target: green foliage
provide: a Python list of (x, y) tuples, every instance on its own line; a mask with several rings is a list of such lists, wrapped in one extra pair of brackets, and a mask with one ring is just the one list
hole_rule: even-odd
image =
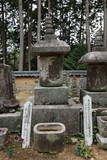
[(13, 150), (14, 152), (13, 147), (11, 143), (10, 145), (8, 145), (6, 150), (8, 158), (10, 158), (10, 160), (13, 156)]
[(93, 156), (92, 149), (89, 147), (85, 145), (84, 140), (80, 140), (80, 144), (76, 147), (76, 155), (82, 157), (86, 159), (88, 158), (92, 158)]
[(71, 143), (72, 145), (72, 141), (71, 137), (67, 136), (65, 140), (66, 144), (70, 145)]
[(86, 65), (84, 64), (79, 64), (79, 62), (78, 62), (81, 57), (87, 52), (85, 45), (81, 44), (79, 44), (75, 46), (74, 45), (73, 49), (71, 49), (69, 56), (65, 57), (64, 62), (64, 69), (69, 70), (74, 69), (72, 70), (86, 69)]

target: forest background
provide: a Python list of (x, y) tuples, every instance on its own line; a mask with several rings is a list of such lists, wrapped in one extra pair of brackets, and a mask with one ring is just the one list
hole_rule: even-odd
[[(95, 35), (98, 30), (101, 29), (103, 30), (104, 12), (104, 4), (103, 0), (90, 0), (88, 4), (86, 0), (51, 0), (51, 5), (53, 25), (56, 34), (60, 40), (64, 40), (70, 45), (71, 49), (69, 55), (64, 58), (64, 69), (68, 70), (85, 69), (85, 65), (79, 64), (78, 61), (82, 55), (89, 51), (88, 45), (90, 45), (90, 50), (92, 49)], [(14, 70), (18, 70), (19, 61), (20, 53), (20, 21), (19, 14), (20, 16), (19, 4), (19, 0), (0, 0), (0, 51), (3, 55), (5, 63), (11, 65)], [(37, 70), (37, 59), (30, 54), (30, 50), (31, 46), (37, 42), (38, 14), (38, 0), (22, 0), (23, 26), (24, 43), (23, 54), (23, 70)], [(41, 39), (43, 39), (45, 31), (45, 18), (48, 13), (48, 0), (41, 0)], [(87, 28), (87, 24), (90, 26)], [(89, 34), (87, 38), (87, 33), (91, 34)], [(88, 20), (87, 18), (88, 15)], [(87, 31), (88, 28), (88, 33)]]

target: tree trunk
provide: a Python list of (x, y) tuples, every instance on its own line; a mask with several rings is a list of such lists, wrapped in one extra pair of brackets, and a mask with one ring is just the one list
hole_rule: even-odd
[(23, 71), (23, 63), (24, 49), (24, 40), (23, 27), (23, 15), (22, 4), (22, 0), (19, 0), (19, 10), (20, 24), (20, 51), (19, 64), (19, 71)]
[(7, 62), (6, 59), (7, 55), (7, 51), (6, 38), (6, 27), (4, 15), (5, 14), (4, 11), (4, 4), (3, 0), (1, 2), (1, 6), (2, 20), (2, 30), (1, 34), (2, 46), (3, 58), (3, 62), (6, 63)]
[(107, 50), (107, 0), (104, 0), (104, 46), (106, 52)]
[(29, 5), (28, 16), (28, 69), (30, 72), (31, 68), (31, 57), (30, 53), (31, 47), (32, 33), (32, 0), (30, 5), (30, 3), (29, 3), (28, 7)]
[[(37, 32), (37, 41), (39, 42), (40, 41), (40, 37), (41, 33), (40, 34), (41, 30), (41, 0), (38, 0), (38, 19)], [(38, 71), (40, 67), (38, 66), (40, 66), (39, 61), (39, 56), (37, 56), (37, 69)]]
[(87, 49), (89, 53), (91, 51), (90, 38), (90, 31), (89, 18), (89, 0), (86, 0), (86, 37)]

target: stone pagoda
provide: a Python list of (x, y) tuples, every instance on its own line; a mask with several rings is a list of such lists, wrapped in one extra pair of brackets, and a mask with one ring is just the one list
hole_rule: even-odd
[(46, 30), (44, 40), (42, 40), (36, 43), (31, 49), (31, 53), (35, 56), (39, 56), (39, 60), (40, 68), (39, 67), (40, 75), (39, 82), (40, 86), (34, 88), (34, 102), (32, 120), (32, 129), (35, 124), (39, 123), (54, 122), (60, 122), (66, 125), (66, 133), (69, 134), (78, 134), (79, 132), (80, 116), (80, 107), (76, 107), (68, 104), (68, 87), (64, 85), (63, 84), (63, 63), (64, 55), (67, 55), (70, 50), (70, 46), (65, 42), (57, 39), (57, 38), (54, 33), (53, 29), (51, 16), (50, 15), (46, 17)]
[(94, 52), (90, 52), (83, 56), (81, 58), (79, 62), (81, 63), (85, 63), (88, 64), (87, 71), (87, 89), (85, 90), (81, 90), (81, 102), (83, 97), (83, 96), (87, 94), (91, 96), (92, 98), (93, 103), (93, 107), (107, 107), (107, 52), (105, 51), (96, 51)]
[(0, 113), (5, 113), (10, 112), (14, 109), (15, 110), (19, 107), (19, 103), (16, 99), (13, 91), (13, 79), (12, 72), (10, 66), (9, 66), (5, 64), (3, 64), (3, 62), (2, 55), (0, 55), (1, 56), (0, 61)]
[(52, 25), (52, 21), (50, 16), (49, 15), (46, 19), (46, 33), (44, 38), (45, 39), (41, 41), (37, 43), (36, 43), (34, 47), (32, 47), (32, 54), (36, 56), (41, 56), (39, 57), (40, 69), (39, 67), (40, 75), (40, 86), (35, 88), (35, 91), (34, 104), (66, 104), (68, 103), (67, 90), (68, 88), (65, 86), (63, 86), (63, 61), (64, 55), (67, 55), (70, 50), (70, 47), (66, 42), (58, 40), (54, 34), (53, 28)]
[(102, 29), (99, 29), (96, 34), (95, 36), (94, 43), (93, 48), (92, 46), (92, 51), (104, 51), (105, 50), (104, 47), (104, 33)]

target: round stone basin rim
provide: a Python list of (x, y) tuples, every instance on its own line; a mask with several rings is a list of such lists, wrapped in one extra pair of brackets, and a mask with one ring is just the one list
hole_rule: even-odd
[(90, 52), (81, 57), (81, 60), (80, 58), (79, 63), (87, 63), (91, 64), (96, 63), (94, 64), (99, 63), (107, 63), (107, 51), (96, 51), (94, 52)]
[(61, 123), (39, 123), (35, 125), (34, 128), (34, 133), (39, 134), (60, 134), (64, 132), (65, 132), (66, 128), (65, 130), (65, 125)]
[(98, 119), (104, 123), (106, 122), (107, 124), (107, 116), (98, 116), (97, 119)]

